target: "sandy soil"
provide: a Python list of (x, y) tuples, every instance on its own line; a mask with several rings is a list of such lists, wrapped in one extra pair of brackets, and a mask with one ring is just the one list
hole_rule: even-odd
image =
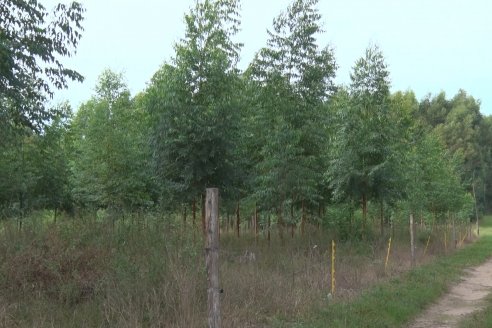
[(450, 292), (444, 296), (422, 313), (409, 328), (426, 328), (430, 327), (437, 328), (448, 328), (457, 327), (458, 323), (462, 317), (475, 311), (479, 310), (485, 305), (484, 299), (488, 294), (492, 292), (492, 258), (481, 265), (474, 268), (468, 269), (466, 274), (462, 278), (461, 282), (451, 288)]

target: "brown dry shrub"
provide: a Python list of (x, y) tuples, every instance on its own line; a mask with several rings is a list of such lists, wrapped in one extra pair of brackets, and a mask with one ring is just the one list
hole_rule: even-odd
[(3, 288), (16, 294), (45, 295), (49, 298), (71, 304), (75, 304), (91, 297), (95, 293), (100, 280), (103, 275), (107, 252), (97, 245), (83, 245), (73, 240), (63, 239), (57, 230), (52, 230), (35, 239), (31, 243), (15, 252), (5, 255), (5, 260), (0, 268), (3, 278), (1, 282)]

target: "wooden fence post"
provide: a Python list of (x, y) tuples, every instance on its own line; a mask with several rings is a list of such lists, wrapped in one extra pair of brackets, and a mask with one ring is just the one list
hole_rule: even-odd
[(332, 240), (331, 259), (331, 294), (333, 298), (335, 295), (336, 288), (335, 283), (336, 285), (335, 272), (336, 274), (335, 267), (335, 260), (336, 254), (335, 256), (336, 248), (335, 250), (336, 245), (334, 240)]
[(207, 274), (208, 280), (208, 288), (207, 292), (208, 300), (208, 328), (220, 328), (220, 324), (219, 273), (219, 240), (218, 236), (219, 232), (218, 216), (218, 202), (219, 192), (217, 188), (206, 188), (206, 244), (205, 249)]
[(409, 226), (410, 232), (410, 236), (411, 256), (411, 266), (413, 269), (416, 265), (415, 250), (415, 241), (414, 234), (415, 236), (414, 225), (414, 218), (413, 213), (410, 213), (409, 224), (410, 222), (410, 228)]

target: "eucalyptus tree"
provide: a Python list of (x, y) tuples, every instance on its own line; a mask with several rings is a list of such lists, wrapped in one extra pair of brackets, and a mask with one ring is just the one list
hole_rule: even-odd
[(406, 164), (404, 168), (405, 176), (405, 183), (403, 186), (404, 194), (410, 220), (410, 228), (412, 255), (412, 265), (415, 265), (414, 238), (414, 218), (416, 214), (425, 211), (431, 212), (436, 216), (440, 213), (442, 217), (446, 213), (452, 212), (456, 213), (467, 207), (468, 198), (460, 177), (460, 170), (461, 162), (459, 157), (454, 156), (447, 151), (434, 132), (415, 137), (410, 143), (408, 151), (405, 156)]
[(154, 120), (153, 135), (154, 161), (163, 201), (170, 202), (195, 203), (196, 199), (202, 195), (206, 187), (216, 186), (222, 189), (221, 196), (232, 197), (231, 191), (234, 169), (234, 144), (237, 139), (239, 122), (238, 115), (239, 106), (237, 98), (241, 86), (237, 65), (241, 44), (233, 40), (239, 30), (240, 22), (238, 0), (205, 0), (197, 2), (185, 17), (185, 36), (175, 46), (175, 54), (170, 63), (165, 63), (153, 77), (147, 92), (147, 108)]
[(335, 117), (333, 127), (334, 134), (330, 154), (331, 159), (327, 174), (336, 199), (349, 199), (354, 202), (360, 202), (362, 210), (363, 222), (363, 230), (366, 222), (368, 200), (372, 198), (382, 201), (390, 194), (397, 190), (399, 173), (397, 146), (403, 140), (395, 120), (397, 116), (392, 113), (389, 90), (390, 86), (389, 73), (381, 50), (376, 46), (371, 46), (365, 51), (365, 56), (356, 61), (351, 77), (351, 83), (347, 91), (340, 95), (340, 100), (334, 106)]
[(26, 127), (12, 125), (3, 131), (4, 137), (0, 146), (0, 183), (2, 191), (0, 195), (0, 208), (4, 208), (6, 216), (22, 216), (29, 211), (35, 209), (52, 209), (55, 213), (61, 209), (70, 209), (69, 180), (69, 173), (65, 139), (72, 110), (68, 104), (64, 103), (51, 110), (58, 114), (37, 133)]
[(446, 118), (452, 108), (451, 102), (446, 98), (446, 94), (444, 92), (440, 92), (439, 94), (433, 97), (429, 94), (421, 100), (417, 116), (424, 123), (431, 129), (435, 128), (437, 125), (442, 124), (446, 121)]
[(73, 196), (79, 205), (95, 209), (101, 207), (108, 208), (112, 210), (130, 210), (151, 204), (151, 177), (147, 168), (146, 159), (150, 156), (143, 133), (144, 111), (136, 109), (122, 75), (106, 70), (101, 75), (95, 89), (97, 94), (80, 107), (74, 120), (72, 129), (73, 141), (73, 151), (71, 161), (73, 177)]
[(464, 161), (463, 166), (464, 180), (469, 186), (477, 181), (472, 181), (474, 176), (479, 177), (482, 172), (481, 167), (483, 165), (481, 157), (481, 148), (480, 141), (482, 116), (480, 112), (480, 103), (470, 96), (462, 89), (449, 101), (451, 108), (443, 123), (436, 126), (435, 131), (440, 137), (442, 141), (453, 154), (457, 153), (463, 156)]
[(419, 117), (428, 124), (428, 131), (434, 131), (441, 141), (451, 153), (463, 157), (463, 162), (461, 163), (462, 171), (462, 181), (471, 193), (476, 188), (479, 194), (478, 200), (483, 204), (485, 203), (484, 197), (485, 177), (490, 161), (490, 145), (486, 140), (487, 132), (483, 123), (484, 120), (480, 112), (480, 101), (467, 94), (464, 90), (460, 90), (452, 99), (447, 99), (443, 92), (433, 97), (429, 96), (422, 101), (420, 106)]
[(3, 217), (15, 217), (22, 219), (25, 213), (30, 209), (33, 202), (33, 191), (37, 175), (37, 171), (34, 154), (36, 149), (36, 135), (29, 129), (24, 127), (22, 128), (17, 127), (15, 131), (15, 136), (0, 146), (0, 183), (2, 187), (0, 190), (0, 207), (2, 211)]
[(3, 0), (0, 9), (0, 113), (5, 123), (24, 126), (40, 131), (43, 125), (57, 115), (56, 108), (46, 107), (46, 100), (53, 95), (54, 90), (67, 87), (68, 80), (82, 81), (83, 77), (76, 71), (65, 67), (62, 62), (62, 57), (68, 57), (74, 54), (81, 36), (84, 9), (80, 3), (73, 1), (70, 5), (58, 4), (51, 13), (38, 1), (14, 0)]
[(480, 197), (481, 202), (483, 206), (484, 211), (489, 211), (492, 209), (490, 199), (492, 199), (492, 116), (485, 116), (481, 123), (480, 132), (480, 139), (481, 151), (480, 153), (482, 161), (485, 165), (482, 166), (482, 175), (484, 178), (481, 190), (482, 197)]
[(33, 190), (37, 198), (38, 206), (45, 209), (51, 209), (54, 213), (54, 219), (55, 221), (59, 210), (71, 211), (72, 207), (72, 202), (70, 180), (69, 156), (70, 146), (69, 130), (72, 117), (72, 109), (68, 103), (61, 103), (56, 110), (59, 114), (52, 120), (50, 124), (44, 127), (43, 131), (36, 139), (36, 152), (30, 155), (35, 158), (37, 171), (36, 183)]
[(323, 154), (327, 138), (326, 129), (327, 114), (324, 105), (335, 89), (333, 82), (336, 66), (332, 50), (328, 47), (320, 48), (317, 43), (317, 38), (323, 31), (321, 25), (321, 16), (317, 8), (318, 0), (296, 0), (289, 5), (287, 10), (274, 19), (272, 31), (268, 31), (267, 47), (261, 49), (248, 69), (247, 74), (255, 87), (258, 95), (251, 104), (257, 112), (253, 114), (258, 125), (256, 132), (261, 143), (258, 150), (260, 154), (257, 165), (256, 196), (267, 207), (277, 210), (281, 221), (284, 204), (288, 201), (293, 206), (298, 206), (305, 202), (310, 205), (320, 204), (326, 196), (321, 193)]

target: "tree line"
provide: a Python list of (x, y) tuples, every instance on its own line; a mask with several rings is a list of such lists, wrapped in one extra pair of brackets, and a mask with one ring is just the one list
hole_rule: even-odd
[[(397, 209), (411, 215), (446, 217), (451, 213), (467, 220), (478, 210), (486, 212), (492, 183), (492, 118), (480, 114), (480, 102), (462, 90), (449, 99), (444, 92), (418, 100), (412, 90), (391, 92), (390, 75), (382, 50), (371, 44), (352, 67), (349, 85), (337, 85), (334, 81), (337, 71), (336, 54), (330, 46), (320, 46), (316, 40), (323, 32), (321, 15), (317, 8), (317, 0), (295, 0), (274, 20), (266, 43), (244, 71), (237, 67), (242, 44), (235, 39), (241, 23), (239, 0), (201, 0), (185, 16), (186, 35), (175, 44), (173, 56), (156, 71), (145, 90), (131, 96), (122, 74), (107, 70), (100, 75), (94, 95), (74, 112), (67, 103), (45, 109), (47, 89), (27, 78), (21, 83), (15, 80), (21, 69), (36, 70), (31, 61), (19, 64), (25, 57), (10, 55), (12, 67), (0, 70), (0, 102), (3, 119), (0, 165), (0, 207), (2, 218), (21, 217), (36, 209), (72, 212), (105, 210), (114, 214), (139, 211), (164, 210), (196, 218), (203, 207), (205, 187), (219, 187), (224, 213), (235, 213), (239, 222), (241, 203), (269, 224), (271, 217), (281, 230), (288, 225), (303, 227), (307, 222), (328, 224), (342, 217), (345, 223), (359, 215), (359, 233), (364, 234), (368, 216), (380, 217), (382, 230)], [(75, 33), (68, 45), (76, 47), (83, 10), (75, 6), (58, 9), (71, 13), (64, 26), (76, 25), (58, 33)], [(50, 71), (64, 84), (67, 77), (82, 79), (77, 72), (62, 69)], [(66, 53), (62, 43), (39, 51)], [(30, 87), (35, 97), (24, 99), (26, 93), (14, 92)], [(1, 33), (2, 44), (12, 44), (4, 41), (6, 33)], [(328, 211), (338, 209), (336, 216)]]

